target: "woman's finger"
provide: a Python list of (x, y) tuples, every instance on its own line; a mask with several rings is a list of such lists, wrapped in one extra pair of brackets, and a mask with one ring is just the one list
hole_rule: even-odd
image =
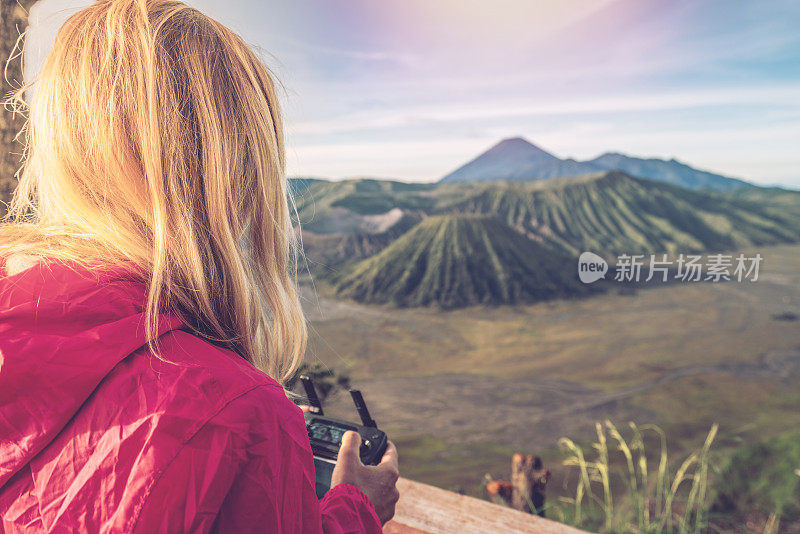
[(381, 461), (378, 465), (389, 465), (395, 469), (399, 469), (399, 460), (397, 451), (396, 447), (392, 441), (388, 441), (386, 450)]

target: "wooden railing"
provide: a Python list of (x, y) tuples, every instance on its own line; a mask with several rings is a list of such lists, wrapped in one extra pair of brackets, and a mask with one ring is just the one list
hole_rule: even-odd
[(553, 534), (576, 534), (584, 532), (572, 527), (543, 518), (486, 501), (458, 494), (424, 484), (400, 478), (398, 485), (400, 495), (395, 518), (384, 527), (385, 534), (435, 534), (446, 533), (469, 534), (528, 533)]

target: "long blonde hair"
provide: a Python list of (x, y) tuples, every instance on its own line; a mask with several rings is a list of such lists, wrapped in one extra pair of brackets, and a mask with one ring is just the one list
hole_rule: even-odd
[(38, 79), (31, 82), (35, 92), (29, 106), (24, 99), (25, 84), (13, 97), (13, 103), (28, 116), (22, 133), (25, 149), (18, 187), (9, 207), (8, 221), (0, 230), (0, 253), (27, 252), (41, 257), (93, 263), (135, 262), (148, 273), (147, 327), (151, 334), (157, 330), (158, 312), (178, 313), (199, 335), (229, 347), (282, 383), (293, 374), (302, 359), (306, 340), (306, 328), (296, 289), (296, 251), (285, 176), (284, 142), (275, 84), (266, 67), (240, 37), (218, 22), (176, 0), (101, 0), (71, 16), (61, 28)]

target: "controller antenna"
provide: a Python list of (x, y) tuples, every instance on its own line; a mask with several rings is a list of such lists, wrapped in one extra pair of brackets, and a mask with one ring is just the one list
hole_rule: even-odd
[(313, 382), (309, 376), (305, 375), (301, 375), (299, 378), (305, 390), (306, 394), (312, 413), (322, 416), (324, 413)]
[(355, 389), (351, 389), (350, 393), (358, 413), (361, 419), (363, 426), (368, 427), (377, 428), (377, 424), (372, 418), (360, 391)]

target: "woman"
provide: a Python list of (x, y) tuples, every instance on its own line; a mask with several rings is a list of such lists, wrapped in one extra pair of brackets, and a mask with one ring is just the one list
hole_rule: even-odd
[[(293, 232), (287, 200), (282, 127), (274, 84), (267, 70), (241, 39), (219, 23), (175, 0), (102, 0), (72, 16), (62, 28), (37, 82), (25, 132), (26, 150), (20, 182), (10, 207), (10, 221), (0, 229), (0, 444), (0, 532), (378, 532), (394, 512), (398, 471), (395, 447), (390, 445), (380, 466), (364, 467), (359, 460), (359, 435), (346, 434), (330, 490), (321, 501), (316, 500), (313, 462), (301, 410), (288, 400), (281, 384), (295, 372), (303, 354), (306, 332), (294, 282)], [(21, 90), (14, 101), (24, 107)]]

